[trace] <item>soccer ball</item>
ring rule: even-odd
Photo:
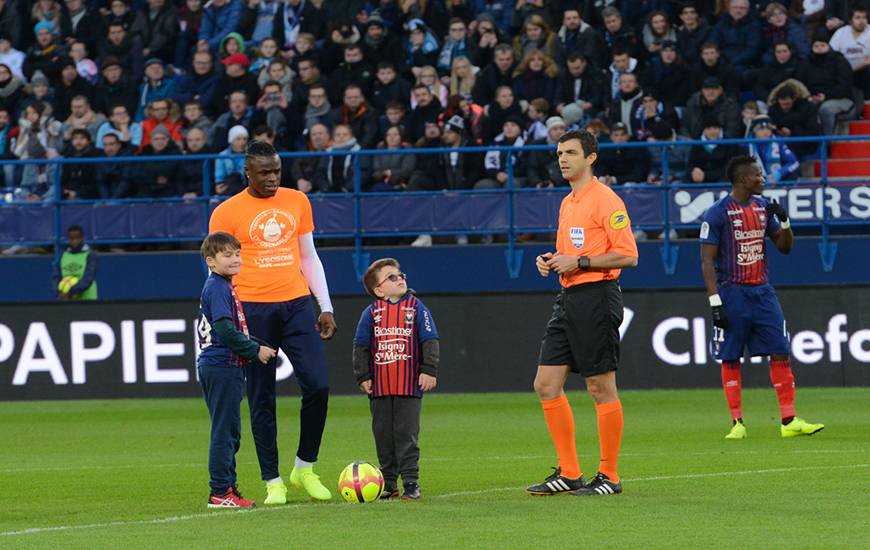
[[[78,283],[79,279],[73,276],[67,276],[62,278],[58,285],[58,290],[63,293],[68,293],[73,286]]]
[[[358,461],[350,464],[341,472],[338,484],[339,492],[346,501],[352,503],[362,503],[376,501],[380,496],[384,487],[384,477],[378,468],[368,462]]]

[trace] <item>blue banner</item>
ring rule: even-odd
[[[513,222],[514,230],[521,232],[552,231],[556,229],[561,202],[570,190],[563,187],[554,189],[518,190],[512,197],[505,193],[463,193],[407,194],[363,196],[359,199],[359,224],[364,234],[415,233],[446,231],[480,231],[505,232]],[[91,240],[143,239],[198,239],[204,234],[207,224],[205,206],[197,201],[155,203],[139,202],[104,202],[92,204],[64,204],[61,209],[61,230],[73,224],[81,225]],[[832,183],[826,189],[818,184],[783,185],[766,189],[763,196],[780,201],[794,223],[817,223],[826,218],[830,222],[862,222],[870,220],[870,186],[864,182]],[[624,201],[634,227],[652,228],[661,227],[667,218],[672,225],[698,225],[704,211],[730,190],[721,187],[699,185],[674,189],[647,186],[614,188]],[[0,205],[0,242],[52,242],[55,235],[55,206],[44,203],[20,203]],[[310,196],[317,235],[323,237],[354,234],[357,226],[357,214],[353,196],[320,194]],[[209,210],[218,203],[212,200]]]
[[[818,184],[800,184],[769,187],[764,191],[763,196],[769,199],[774,199],[784,206],[791,220],[798,223],[819,222],[826,216],[828,222],[861,222],[870,219],[870,186],[863,182],[830,184],[825,188]],[[728,189],[700,186],[689,188],[669,191],[672,224],[697,224],[706,209],[721,197],[729,193]],[[625,200],[631,215],[633,208],[642,206]]]

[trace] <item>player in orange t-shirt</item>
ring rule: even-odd
[[[576,496],[617,494],[622,492],[617,466],[623,426],[622,406],[618,398],[615,373],[619,357],[619,327],[623,318],[623,305],[618,279],[621,269],[637,266],[638,254],[625,204],[611,189],[592,176],[592,167],[597,159],[598,143],[593,135],[585,131],[565,133],[559,140],[557,150],[562,175],[571,184],[572,192],[562,200],[555,252],[536,257],[536,266],[542,277],[557,273],[563,288],[555,303],[542,343],[534,386],[541,403],[550,434],[557,451],[559,466],[544,482],[527,488],[528,494],[551,495],[569,492]],[[596,405],[600,446],[600,464],[595,477],[587,484],[582,476],[577,455],[573,413],[563,388],[570,371],[580,373],[586,378],[587,389]]]
[[[299,445],[290,481],[294,486],[303,487],[314,499],[327,500],[332,496],[313,471],[313,464],[317,459],[326,418],[329,389],[325,356],[322,341],[333,337],[336,328],[324,270],[314,246],[312,209],[307,196],[298,191],[280,187],[281,163],[276,151],[269,143],[254,141],[247,147],[245,169],[249,184],[246,189],[222,203],[214,211],[210,220],[209,232],[224,231],[233,235],[241,242],[242,267],[234,282],[244,310],[250,333],[276,349],[280,347],[290,359],[302,392]],[[278,471],[276,408],[276,363],[274,359],[267,365],[251,364],[245,367],[247,391],[253,435],[262,477],[266,481],[267,495],[264,504],[285,504],[287,489]],[[316,297],[322,312],[315,321],[311,293]]]

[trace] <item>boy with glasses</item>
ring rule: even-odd
[[[419,499],[421,495],[419,484],[419,452],[418,442],[422,394],[435,388],[440,351],[437,330],[429,309],[408,289],[405,274],[400,271],[398,261],[391,258],[383,258],[372,263],[365,273],[363,280],[366,290],[376,300],[363,311],[354,337],[353,369],[361,391],[369,395],[372,415],[372,428],[381,469],[385,480],[383,498],[398,497],[398,479],[401,474],[403,485],[402,499]]]

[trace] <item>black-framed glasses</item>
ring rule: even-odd
[[[387,281],[395,283],[400,279],[404,281],[407,277],[405,273],[401,272],[393,273],[389,275],[378,284],[375,288],[377,288],[384,284]]]

